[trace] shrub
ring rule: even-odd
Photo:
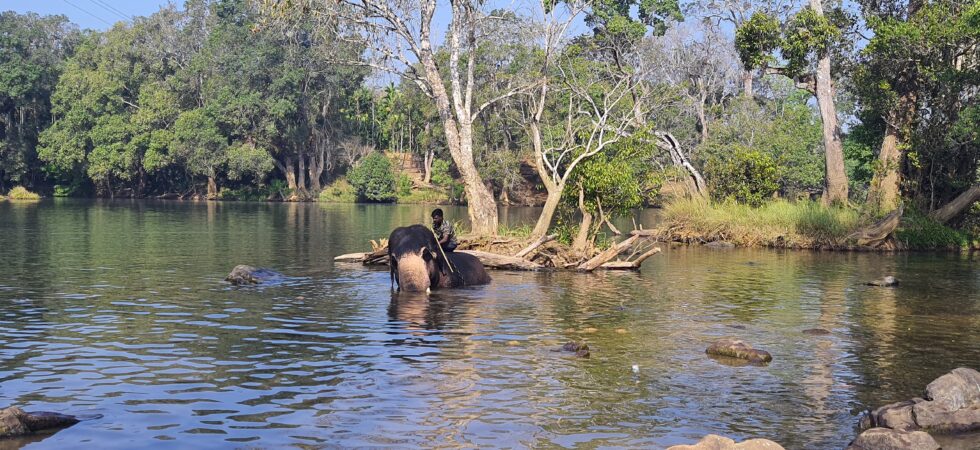
[[[779,171],[775,161],[770,155],[739,145],[735,145],[731,153],[724,155],[717,155],[708,159],[705,166],[705,176],[709,181],[712,197],[720,201],[731,201],[756,206],[760,205],[773,196],[779,188]]]
[[[390,160],[381,153],[373,153],[361,160],[359,165],[349,171],[347,177],[348,181],[354,188],[359,200],[370,202],[392,202],[397,199],[396,190],[396,180],[392,169]]]
[[[449,186],[453,180],[450,174],[450,165],[448,161],[437,159],[432,162],[431,173],[431,182],[437,186]]]
[[[410,177],[404,174],[400,174],[397,180],[397,190],[398,196],[403,197],[411,195],[414,187],[413,183]]]
[[[318,201],[332,203],[353,203],[357,201],[357,196],[354,189],[345,178],[339,178],[320,192]]]
[[[14,200],[38,200],[41,198],[40,195],[29,191],[25,188],[21,186],[18,186],[11,189],[8,194],[9,199]]]

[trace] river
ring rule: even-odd
[[[669,246],[646,262],[641,273],[494,273],[491,286],[433,293],[431,297],[390,294],[388,270],[332,261],[335,255],[366,249],[369,239],[385,236],[393,227],[427,220],[427,206],[52,200],[32,204],[0,202],[0,404],[77,414],[92,418],[51,436],[19,442],[33,449],[357,447],[661,447],[693,442],[709,432],[736,438],[767,437],[791,449],[842,449],[856,434],[857,417],[865,409],[921,395],[926,383],[960,365],[980,369],[980,266],[975,255],[913,253],[889,255]],[[709,341],[735,335],[774,355],[769,367],[727,366],[704,355]],[[289,276],[281,285],[233,288],[221,280],[238,263],[274,268]],[[569,340],[586,341],[593,351],[588,360],[552,350]],[[902,283],[894,289],[863,286],[863,281],[894,274]],[[501,214],[511,224],[533,219],[534,210],[510,209]],[[810,337],[801,330],[827,328],[831,335]],[[466,215],[463,209],[448,208],[450,219]],[[648,212],[640,218],[649,227],[657,213]]]

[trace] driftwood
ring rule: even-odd
[[[519,258],[523,258],[542,245],[555,239],[556,236],[553,234],[551,235],[543,236],[527,247],[513,256]]]
[[[460,250],[459,253],[466,253],[477,257],[485,267],[493,269],[508,270],[517,270],[530,271],[539,270],[543,268],[540,264],[521,258],[474,250]]]
[[[900,223],[902,215],[904,211],[904,205],[900,205],[899,208],[891,212],[877,222],[873,224],[858,230],[847,237],[850,240],[856,240],[859,246],[872,247],[879,247],[886,244],[889,239]]]
[[[598,267],[599,269],[612,270],[638,270],[644,261],[650,257],[661,252],[660,247],[655,247],[632,260],[626,261],[613,261],[607,262]]]
[[[634,235],[602,252],[584,263],[581,264],[576,268],[581,271],[592,271],[613,259],[621,253],[631,247],[640,237]]]

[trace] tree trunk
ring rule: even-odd
[[[311,192],[315,195],[319,193],[322,189],[320,181],[324,166],[323,162],[324,158],[324,151],[321,149],[317,149],[315,153],[310,156],[309,171],[309,180]]]
[[[590,232],[593,220],[593,216],[586,208],[584,202],[584,190],[581,186],[579,187],[578,202],[579,208],[582,215],[582,221],[578,232],[573,242],[573,251],[582,254],[586,252],[588,245]]]
[[[434,159],[434,151],[430,148],[425,152],[423,162],[423,168],[424,172],[423,183],[427,185],[431,183],[432,168],[432,164]]]
[[[932,218],[941,223],[947,222],[972,206],[973,203],[980,199],[980,185],[974,185],[951,201],[943,206],[930,213]]]
[[[751,70],[746,70],[742,72],[743,91],[743,95],[747,98],[753,98],[753,75]]]
[[[901,141],[898,128],[888,123],[878,158],[879,167],[875,172],[872,180],[868,197],[869,206],[880,212],[893,210],[897,205],[899,196],[900,170],[903,155],[900,149]]]
[[[498,219],[496,204],[491,192],[483,183],[475,166],[473,156],[470,111],[459,111],[466,117],[460,117],[455,114],[433,54],[429,48],[428,42],[423,40],[423,49],[421,61],[424,68],[427,84],[431,89],[439,115],[444,125],[444,130],[450,154],[462,177],[468,205],[468,211],[473,233],[477,235],[495,235],[497,231]],[[457,70],[451,77],[455,77],[454,83],[459,83],[459,74]],[[458,103],[463,99],[454,98]]]
[[[829,54],[824,54],[819,60],[815,76],[816,80],[816,95],[821,115],[826,166],[825,171],[825,181],[823,199],[826,204],[846,204],[848,200],[848,183],[843,155],[843,150],[834,99],[834,91],[833,80],[831,76],[831,63]],[[819,15],[823,15],[821,0],[810,0],[810,7]]]
[[[298,189],[297,193],[299,196],[300,200],[306,200],[307,196],[306,183],[306,159],[302,152],[298,156],[298,174],[297,185]]]
[[[215,177],[213,176],[208,176],[207,185],[207,198],[212,200],[217,198],[218,194],[218,189]]]
[[[698,119],[701,130],[701,143],[704,144],[709,138],[707,121],[706,117],[704,101],[699,103],[697,110]]]
[[[284,172],[284,175],[286,179],[288,188],[295,193],[297,192],[297,185],[295,167],[292,158],[287,156],[281,168]]]

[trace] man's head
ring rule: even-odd
[[[432,210],[431,216],[433,220],[433,224],[436,226],[441,226],[442,224],[444,215],[442,209],[438,208],[433,211]]]

